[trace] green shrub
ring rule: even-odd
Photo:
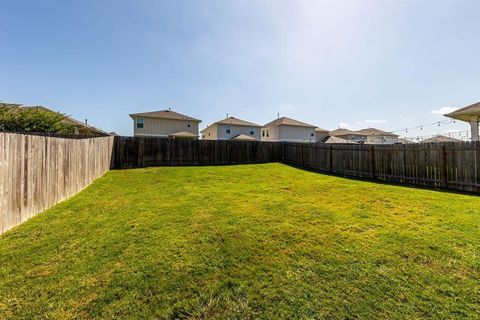
[[[74,127],[62,121],[66,118],[64,114],[56,113],[39,109],[22,109],[14,107],[15,108],[0,105],[0,131],[20,132],[51,133],[72,133]]]

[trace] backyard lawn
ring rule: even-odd
[[[239,319],[256,318],[273,319],[290,318],[480,318],[480,197],[343,179],[304,171],[280,164],[214,167],[166,167],[111,171],[76,196],[35,217],[0,237],[0,319],[140,318]]]

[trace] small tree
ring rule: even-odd
[[[66,123],[62,122],[65,118],[64,114],[55,113],[39,109],[23,109],[15,107],[0,106],[0,131],[20,132],[43,133],[72,133],[73,127]]]

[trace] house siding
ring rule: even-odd
[[[263,127],[261,131],[266,131],[264,136],[262,132],[262,141],[284,141],[307,142],[315,142],[315,128],[311,127],[304,127],[284,125],[280,125],[278,126],[274,125],[274,126]],[[267,129],[270,135],[267,137],[266,133]]]
[[[198,135],[198,128],[199,123],[197,121],[193,121],[170,119],[164,119],[144,117],[134,117],[134,136],[148,136],[167,137],[171,134],[181,131],[189,132]],[[137,128],[137,118],[144,118],[144,128]],[[191,127],[187,127],[190,122]]]
[[[315,141],[315,128],[311,127],[304,127],[284,125],[280,125],[279,130],[280,140],[285,141],[294,141],[307,142],[311,142]]]
[[[264,141],[279,141],[279,127],[277,126],[270,126],[266,127],[263,127],[261,133],[261,140]],[[267,130],[268,132],[268,137],[267,134]]]
[[[330,136],[329,132],[327,131],[315,131],[315,140],[317,141],[321,141],[328,137],[329,136]]]
[[[254,137],[258,140],[260,140],[260,134],[261,130],[260,127],[252,126],[244,126],[234,125],[222,124],[218,124],[217,127],[217,139],[222,140],[229,140],[241,134],[245,134],[245,135]],[[227,129],[230,129],[230,133],[226,133]],[[250,134],[250,131],[254,131],[253,135]]]
[[[202,135],[202,139],[209,140],[216,140],[217,138],[217,131],[218,129],[216,124],[214,124],[206,128],[201,131]]]
[[[218,124],[213,124],[202,131],[202,139],[209,140],[230,140],[239,135],[242,134],[253,137],[260,141],[261,128],[256,126],[242,126],[238,125]],[[228,129],[230,129],[230,133],[225,132]],[[250,134],[250,131],[254,131],[253,135]]]

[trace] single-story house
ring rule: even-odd
[[[261,141],[280,141],[303,142],[315,142],[315,130],[316,126],[300,121],[286,117],[282,117],[272,121],[268,123],[262,127],[262,132]]]
[[[398,138],[398,143],[403,144],[415,144],[418,142],[404,138]]]
[[[358,133],[358,132],[343,128],[339,128],[330,132],[330,136],[337,137],[345,140],[354,142],[359,143],[364,143],[366,140],[366,135],[364,134]]]
[[[329,136],[325,141],[324,139],[324,143],[331,144],[356,144],[356,142],[350,140],[346,140],[338,137],[333,136]]]
[[[479,141],[480,139],[479,131],[480,111],[480,102],[478,102],[463,108],[457,110],[448,114],[445,114],[445,116],[458,120],[464,121],[469,123],[471,128],[471,141]]]
[[[381,130],[374,128],[366,128],[368,129],[364,129],[356,131],[357,133],[362,134],[366,137],[365,143],[370,144],[395,144],[399,142],[398,140],[399,136],[400,135],[398,135]]]
[[[111,135],[104,131],[93,126],[89,125],[87,119],[83,122],[66,115],[64,115],[61,122],[71,127],[71,132],[68,134],[85,135],[95,135],[106,136]],[[22,104],[4,103],[0,103],[0,107],[15,108],[19,110],[37,110],[50,113],[60,114],[60,111],[54,111],[46,107],[42,106],[27,106]]]
[[[261,126],[257,124],[233,117],[229,117],[216,122],[207,127],[201,131],[202,139],[209,140],[241,140],[260,141],[260,130]]]
[[[202,121],[192,117],[175,112],[170,109],[164,110],[131,114],[130,115],[134,123],[134,136],[171,138],[186,139],[198,139],[199,123]]]
[[[368,128],[360,130],[354,131],[346,129],[341,128],[330,132],[331,136],[339,137],[340,138],[358,143],[375,144],[395,144],[399,142],[398,140],[399,136],[395,134],[374,128]]]
[[[456,139],[454,138],[441,135],[437,135],[433,137],[428,139],[422,140],[421,143],[436,143],[453,142],[462,142],[462,140]]]

